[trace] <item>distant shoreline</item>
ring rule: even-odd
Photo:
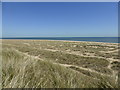
[[[53,40],[57,41],[55,40],[64,41],[81,41],[84,42],[82,41],[87,42],[96,42],[109,43],[120,43],[118,38],[120,38],[120,37],[14,37],[8,38],[10,37],[6,38],[1,38],[4,39],[11,39],[18,40],[16,39],[21,40]]]
[[[112,43],[108,42],[102,42],[90,41],[80,41],[68,40],[51,40],[43,39],[45,40],[41,39],[0,39],[1,40],[26,40],[24,41],[29,40],[34,41],[32,40],[37,41],[55,41],[68,42],[83,42],[88,43],[86,42],[91,43],[95,43],[108,44],[120,44],[118,43],[114,43],[110,42]]]

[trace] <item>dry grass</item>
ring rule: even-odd
[[[53,41],[41,41],[33,40],[35,41],[29,40],[3,40],[3,44],[2,61],[3,59],[2,72],[3,72],[2,79],[3,79],[2,84],[4,88],[55,88],[113,88],[117,87],[117,84],[115,79],[112,75],[112,69],[107,68],[110,63],[109,62],[109,61],[104,58],[102,59],[94,57],[86,57],[78,55],[70,54],[69,54],[65,51],[70,48],[70,52],[71,52],[76,49],[80,50],[81,53],[86,51],[95,53],[98,52],[97,50],[80,47],[80,46],[85,46],[86,42],[73,42]],[[78,67],[83,67],[80,69],[81,68],[71,67],[67,67],[63,64],[70,65],[74,65]],[[62,50],[60,51],[49,51],[45,49],[51,49],[51,48],[55,50]],[[96,47],[99,47],[98,43],[97,43]],[[112,49],[115,45],[113,43]],[[115,61],[112,63],[116,65]],[[95,71],[93,73],[92,70],[93,70]],[[105,49],[108,50],[108,49],[109,48]],[[38,56],[37,57],[37,58],[34,57]],[[89,71],[90,68],[91,71]],[[94,42],[93,45],[95,44]],[[118,62],[117,65],[119,64]],[[86,69],[81,69],[84,68]]]

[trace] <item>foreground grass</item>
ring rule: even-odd
[[[54,53],[52,52],[39,49],[39,46],[35,45],[32,45],[35,47],[26,46],[19,43],[11,42],[9,43],[12,45],[4,45],[3,48],[2,57],[3,61],[2,70],[3,73],[2,78],[3,79],[2,84],[4,88],[113,88],[117,87],[117,85],[114,78],[111,76],[112,77],[107,76],[99,75],[99,73],[91,72],[79,69],[80,68],[72,67],[66,67],[60,64],[71,64],[79,66],[82,66],[82,64],[87,65],[87,69],[88,68],[94,69],[95,66],[102,68],[103,66],[105,69],[109,62],[103,59],[91,58],[86,58],[79,56],[62,53],[58,52]],[[35,58],[32,56],[37,56],[40,55],[39,58]],[[45,43],[39,43],[43,46],[45,46]],[[25,55],[26,51],[30,56]],[[89,61],[89,65],[85,64]],[[57,57],[58,61],[55,61]],[[102,72],[105,74],[107,73]],[[102,60],[101,61],[101,62],[98,61]],[[92,65],[93,62],[93,67]]]
[[[40,87],[44,88],[57,87],[57,88],[61,87],[65,88],[64,87],[68,88],[75,87],[92,87],[90,86],[96,87],[95,84],[95,82],[98,83],[98,80],[95,80],[88,77],[73,71],[61,66],[53,64],[50,62],[46,61],[36,60],[32,58],[29,57],[29,58],[19,54],[19,53],[14,50],[10,49],[5,49],[3,52],[3,61],[3,87],[11,88],[20,87],[18,88],[27,87]],[[94,80],[94,82],[92,81]],[[87,82],[87,86],[86,84]]]

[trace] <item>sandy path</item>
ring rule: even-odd
[[[74,52],[63,51],[51,49],[43,49],[46,50],[54,52],[59,51],[63,53],[71,54],[78,55],[86,57],[93,57],[102,58],[108,60],[109,62],[108,68],[111,69],[111,65],[112,67],[111,63],[115,61],[116,61],[120,62],[120,60],[111,58],[106,58],[102,57],[98,56],[100,57],[92,55],[89,56],[85,55],[87,56]],[[65,67],[72,67],[70,66],[74,67],[84,70],[89,71],[87,72],[91,72],[102,75],[103,76],[107,76],[111,77],[111,75],[106,74],[98,72],[94,70],[87,68],[85,68],[73,65],[63,64],[53,62],[53,64],[57,64],[58,66],[58,64]],[[27,53],[25,53],[15,49],[16,48],[12,48],[14,49],[19,53],[24,55],[28,57],[35,58],[33,59],[38,59],[42,61],[45,61],[42,59],[38,57],[40,56],[32,56]],[[112,69],[113,73],[112,77],[116,77],[115,78],[117,84],[118,78],[118,72],[113,70]],[[7,45],[15,46],[17,45],[8,44]],[[71,69],[74,71],[80,73],[79,71]],[[23,43],[25,44],[29,46],[27,43]],[[115,51],[110,51],[110,53],[113,52]],[[70,42],[74,42],[74,41],[69,41]],[[64,42],[68,42],[68,41],[64,41]],[[77,42],[76,40],[75,43],[76,42]],[[113,45],[115,45],[114,43]],[[84,73],[83,75],[85,75]]]
[[[72,67],[70,66],[74,67],[84,70],[91,72],[96,73],[100,75],[107,76],[111,77],[111,75],[106,74],[98,72],[94,70],[87,68],[85,68],[73,65],[63,64],[52,62],[54,64],[58,64],[56,65],[60,64],[58,65],[66,67]],[[24,53],[20,51],[15,49],[15,51],[28,57],[30,57],[34,59],[38,59],[42,61],[45,61],[37,56],[33,56],[28,54],[29,53]],[[74,71],[76,71],[75,69]],[[73,70],[73,69],[72,68],[72,70]],[[78,72],[78,71],[77,70],[77,72]],[[80,73],[80,72],[79,71],[79,73]]]
[[[120,60],[119,59],[107,58],[102,57],[98,56],[95,56],[91,54],[92,55],[88,56],[86,54],[86,56],[80,53],[72,52],[63,51],[59,50],[49,49],[43,49],[46,50],[54,52],[58,51],[63,53],[70,54],[77,55],[85,57],[95,57],[101,59],[105,59],[109,61],[109,62],[113,62],[116,61],[120,62]]]

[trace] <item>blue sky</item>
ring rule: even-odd
[[[2,5],[2,10],[3,8],[2,15],[3,23],[2,21],[3,30],[3,37],[113,37],[118,35],[118,11],[117,2],[78,2],[80,3],[74,2],[15,2],[4,2]]]
[[[0,38],[2,38],[2,3],[0,1]]]

